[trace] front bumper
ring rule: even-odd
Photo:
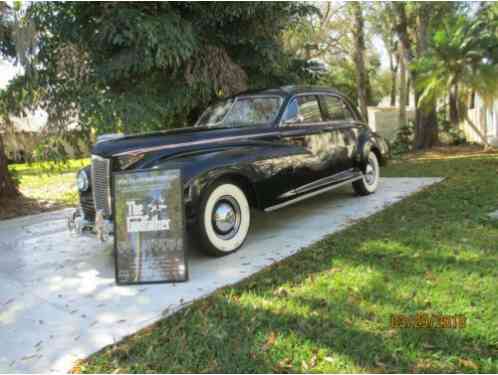
[[[97,211],[95,215],[95,221],[93,222],[85,218],[84,212],[82,208],[78,207],[71,215],[67,217],[67,226],[70,232],[76,235],[80,235],[84,233],[82,232],[89,231],[95,233],[98,239],[102,241],[107,241],[112,234],[113,236],[113,223],[111,220],[104,218],[102,211]]]

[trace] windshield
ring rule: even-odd
[[[208,108],[201,116],[195,126],[205,126],[209,127],[220,126],[249,126],[268,123],[273,121],[277,116],[282,103],[282,98],[277,96],[246,96],[228,99],[218,103]]]

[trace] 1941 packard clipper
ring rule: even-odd
[[[78,229],[93,228],[100,234],[109,232],[113,216],[111,200],[111,173],[118,171],[167,167],[171,163],[182,168],[185,214],[189,231],[208,254],[219,256],[233,252],[242,246],[250,228],[250,207],[268,211],[272,211],[332,189],[351,183],[357,195],[366,195],[375,192],[379,183],[379,167],[387,161],[389,153],[388,145],[380,136],[370,130],[350,101],[337,91],[331,89],[289,86],[280,88],[247,92],[223,100],[208,108],[200,117],[194,127],[134,136],[116,136],[97,142],[92,151],[92,164],[78,172],[77,181],[80,197],[80,207],[69,221],[69,225]]]

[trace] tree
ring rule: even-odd
[[[350,5],[354,21],[353,35],[354,37],[354,58],[356,69],[358,97],[359,106],[364,118],[368,120],[368,111],[367,107],[368,103],[367,91],[369,84],[365,64],[365,45],[364,22],[362,7],[361,3],[357,2],[352,2],[348,4]]]
[[[356,70],[355,49],[355,30],[350,26],[353,15],[351,4],[339,2],[324,2],[319,4],[320,13],[301,18],[299,22],[294,23],[283,33],[284,46],[289,53],[305,59],[319,60],[330,68],[327,73],[322,74],[316,79],[305,83],[316,84],[333,87],[341,91],[354,101],[358,102],[358,75]],[[371,32],[369,33],[369,22],[364,14],[367,8],[365,4],[361,4],[363,27],[365,81],[367,101],[368,105],[374,105],[380,100],[386,91],[384,76],[379,74],[380,59],[378,53],[372,46]],[[371,85],[370,82],[376,82],[376,85]]]
[[[324,2],[319,5],[319,11],[312,13],[296,22],[292,23],[284,32],[282,36],[285,49],[293,56],[298,56],[305,59],[311,59],[318,58],[326,60],[329,56],[342,55],[348,55],[348,50],[344,48],[344,42],[349,32],[345,27],[342,27],[343,20],[341,16],[344,12],[345,6],[342,4],[330,2]]]
[[[132,132],[190,125],[201,108],[219,96],[230,95],[253,86],[266,86],[282,82],[295,62],[284,53],[280,40],[280,34],[286,27],[314,10],[311,5],[298,3],[272,3],[216,4],[151,2],[145,3],[95,3],[90,7],[84,3],[37,3],[31,6],[28,13],[37,26],[36,73],[30,78],[44,95],[44,107],[48,110],[50,123],[64,125],[66,118],[77,115],[82,127],[96,129],[99,133],[113,131]]]
[[[6,199],[10,199],[19,195],[19,193],[15,181],[9,173],[7,160],[2,137],[2,129],[5,129],[9,120],[7,111],[0,101],[0,203]],[[0,2],[0,54],[12,56],[16,53],[12,41],[12,30],[13,26],[11,20],[11,10],[6,2]]]
[[[407,125],[406,104],[407,95],[406,74],[405,61],[404,57],[403,44],[400,43],[398,47],[399,49],[399,56],[402,56],[399,60],[399,73],[400,77],[399,82],[399,126],[403,127]]]
[[[413,12],[413,19],[409,22],[406,3],[393,3],[392,5],[397,18],[395,29],[402,47],[405,56],[399,56],[404,59],[409,65],[414,63],[416,58],[426,52],[427,48],[427,37],[428,31],[427,24],[430,14],[427,8],[427,4],[415,4]],[[437,141],[437,128],[435,102],[426,105],[422,111],[417,105],[416,110],[414,149],[428,148],[432,147]],[[417,73],[413,68],[409,70],[411,80],[416,81]],[[415,89],[415,97],[417,101],[420,94]],[[409,27],[411,27],[413,32],[410,32]],[[411,37],[414,33],[415,38]]]
[[[423,71],[418,83],[423,90],[421,98],[422,102],[448,97],[450,121],[453,127],[457,128],[461,120],[465,119],[479,135],[486,148],[487,146],[487,137],[473,123],[469,118],[467,104],[472,93],[477,93],[482,97],[491,99],[498,91],[498,36],[496,32],[498,24],[498,17],[493,11],[493,7],[485,7],[480,10],[474,18],[465,14],[458,14],[445,18],[440,28],[433,36],[431,52],[418,61],[419,69]]]
[[[380,36],[386,49],[388,55],[391,78],[390,95],[390,104],[392,107],[396,106],[397,86],[397,79],[399,63],[399,47],[396,35],[393,31],[395,23],[395,16],[392,8],[390,4],[383,2],[373,2],[367,9],[367,20],[372,26],[372,32]]]
[[[416,109],[414,149],[430,148],[438,143],[438,133],[436,109],[436,101],[432,98],[428,98],[423,105],[420,99],[424,90],[419,83],[420,76],[424,73],[423,64],[419,63],[431,51],[432,45],[431,36],[441,27],[441,20],[456,13],[464,6],[460,3],[452,3],[444,2],[435,4],[426,2],[416,2],[412,3],[391,3],[393,11],[396,16],[395,31],[403,48],[405,61],[407,64],[408,78],[414,88]]]
[[[0,204],[2,200],[17,197],[19,194],[15,181],[9,173],[8,168],[7,159],[5,153],[2,136],[0,134]]]

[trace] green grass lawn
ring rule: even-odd
[[[20,197],[3,202],[0,206],[0,220],[49,211],[69,206],[75,206],[78,202],[78,196],[76,186],[76,172],[82,167],[90,163],[90,159],[75,159],[64,162],[45,162],[10,164],[9,169],[19,183],[19,189],[22,194]]]
[[[74,372],[373,372],[498,372],[498,225],[488,220],[487,213],[498,208],[498,154],[463,156],[445,156],[397,162],[383,170],[384,176],[445,176],[445,181],[416,194],[349,228],[318,242],[304,251],[249,278],[233,287],[227,287],[115,345],[106,348],[75,367]],[[463,314],[466,318],[466,328],[393,328],[390,323],[393,314],[414,315],[418,313],[450,315]]]
[[[90,159],[80,159],[76,160],[69,160],[65,163],[47,162],[43,162],[16,164],[9,165],[9,169],[15,173],[19,181],[19,187],[22,194],[27,198],[39,201],[43,201],[57,206],[76,205],[78,201],[78,196],[75,184],[75,173],[82,167],[90,163]]]

